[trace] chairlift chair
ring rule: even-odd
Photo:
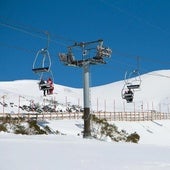
[[[38,84],[39,84],[39,89],[42,90],[49,90],[50,89],[50,85],[46,82],[41,80]]]
[[[53,73],[52,75],[51,66],[51,59],[48,51],[46,47],[45,49],[42,49],[37,52],[35,59],[33,63],[33,67],[32,70],[33,72],[39,75],[39,77],[40,81],[38,83],[39,89],[45,91],[51,90],[55,88],[51,86],[47,83],[47,79],[50,78],[52,79],[52,82],[54,82]]]
[[[141,84],[141,80],[139,71],[138,70],[134,70],[130,72],[126,72],[125,75],[125,84],[123,88],[121,93],[122,97],[122,99],[124,99],[128,102],[126,103],[130,103],[133,102],[134,94],[135,91],[140,88]]]
[[[76,62],[75,58],[73,54],[69,52],[70,53],[64,54],[66,53],[59,53],[59,55],[60,61],[61,61],[66,65],[75,65],[76,67],[77,63],[77,60]]]
[[[46,81],[50,78],[54,84],[54,79],[52,71],[50,69],[50,71],[42,73],[41,74],[39,84],[38,82],[40,90],[48,90],[53,88],[47,83],[48,82]]]
[[[140,74],[138,70],[134,70],[131,72],[126,72],[125,75],[125,83],[128,89],[132,89],[135,90],[140,88],[141,82]]]
[[[64,53],[59,53],[59,58],[61,62],[67,63],[67,55]]]
[[[126,103],[130,103],[133,102],[134,94],[134,89],[131,89],[126,86],[126,84],[125,84],[121,92],[122,99],[124,99],[128,102]]]
[[[35,59],[33,63],[33,67],[32,70],[34,73],[38,73],[49,72],[51,67],[51,59],[49,53],[47,49],[42,49],[38,51],[36,55]]]

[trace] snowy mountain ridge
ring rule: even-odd
[[[119,111],[133,111],[135,106],[136,111],[155,110],[163,112],[169,112],[170,96],[170,70],[160,70],[145,74],[140,76],[142,81],[140,89],[135,92],[134,97],[134,103],[126,103],[126,101],[122,99],[121,94],[122,89],[125,83],[124,80],[100,86],[91,87],[91,109],[95,111],[112,111],[110,112]],[[66,107],[69,105],[75,105],[83,107],[83,89],[79,88],[75,88],[54,84],[54,94],[46,97],[43,96],[43,92],[39,90],[38,84],[38,80],[17,80],[13,81],[5,82],[0,82],[0,101],[1,103],[0,108],[0,112],[2,112],[2,103],[4,102],[10,106],[10,102],[17,107],[7,107],[5,109],[6,112],[18,112],[18,108],[17,106],[34,104],[36,103],[45,104],[49,101],[54,101],[58,103],[57,107],[60,110],[66,111]]]

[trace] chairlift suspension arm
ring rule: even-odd
[[[48,31],[45,31],[45,33],[47,36],[47,44],[45,49],[48,49],[49,47],[50,40],[50,36]]]
[[[137,56],[137,70],[139,70],[139,62],[140,58],[141,57]]]

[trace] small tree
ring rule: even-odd
[[[113,124],[109,124],[106,119],[100,119],[94,115],[91,116],[92,126],[92,136],[98,139],[102,140],[106,137],[109,137],[112,141],[116,141],[117,142],[122,141],[129,142],[138,143],[140,137],[136,132],[129,135],[125,130],[123,130],[119,131],[117,127]]]

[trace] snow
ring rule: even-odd
[[[15,135],[10,133],[0,132],[0,170],[68,170],[170,170],[170,120],[139,121],[133,122],[119,121],[113,122],[119,129],[123,129],[130,133],[136,132],[141,136],[138,144],[119,142],[121,143],[101,141],[93,139],[84,139],[81,133],[83,129],[83,119],[78,119],[76,120],[48,120],[39,123],[42,125],[47,125],[55,131],[57,130],[62,133],[58,135]],[[158,75],[158,74],[170,76],[170,70],[162,70],[141,76],[142,84],[140,91],[136,92],[134,101],[135,103],[136,109],[142,109],[138,107],[142,104],[144,105],[144,110],[153,109],[159,111],[161,104],[161,110],[169,113],[167,108],[168,108],[170,97],[170,79]],[[9,112],[13,111],[17,113],[18,109],[19,96],[23,96],[20,99],[20,104],[28,103],[31,101],[43,103],[45,98],[42,96],[42,92],[38,91],[37,81],[33,80],[17,80],[19,81],[7,82],[0,82],[0,100],[2,103],[4,99],[7,104],[13,102],[16,107],[7,106],[4,110]],[[93,110],[102,110],[106,109],[113,111],[113,101],[115,100],[116,105],[115,110],[124,110],[120,93],[124,82],[121,81],[105,85],[91,88],[91,104]],[[56,98],[57,101],[65,106],[69,103],[83,105],[82,98],[82,89],[71,88],[55,84],[55,94],[47,98]],[[134,110],[134,103],[129,105],[125,104],[127,110]],[[107,100],[107,105],[104,109],[104,100]],[[4,111],[2,105],[0,105],[0,112]]]
[[[124,81],[120,81],[108,84],[101,86],[93,87],[90,89],[91,103],[91,109],[94,111],[108,111],[112,112],[116,111],[137,111],[135,112],[143,111],[154,110],[168,113],[170,108],[169,109],[170,99],[170,89],[169,91],[170,78],[164,76],[170,76],[170,70],[159,70],[145,74],[141,76],[142,83],[140,89],[135,92],[134,97],[134,103],[126,103],[121,97],[121,92],[124,85]],[[76,88],[72,88],[56,84],[54,86],[54,94],[47,97],[43,97],[43,92],[39,90],[38,85],[38,81],[34,80],[16,80],[18,81],[4,82],[0,82],[0,101],[4,100],[10,106],[10,102],[15,104],[16,106],[23,104],[30,104],[31,102],[44,104],[47,100],[54,100],[58,102],[63,104],[62,107],[64,111],[67,104],[68,105],[79,105],[83,107],[83,93],[82,89]],[[5,108],[5,112],[12,113],[10,112],[18,113],[18,107],[7,107],[9,108]],[[0,107],[0,111],[3,111],[2,107]],[[59,107],[58,109],[61,109],[61,104]]]
[[[83,139],[82,136],[76,135],[81,132],[83,123],[82,120],[53,120],[49,121],[47,120],[48,125],[55,130],[57,129],[63,133],[63,135],[40,135],[36,136],[34,135],[30,136],[9,134],[1,132],[0,135],[0,151],[1,169],[4,170],[42,170],[54,170],[58,169],[63,170],[67,169],[72,170],[88,170],[86,169],[95,170],[135,170],[169,170],[170,166],[170,139],[168,136],[170,129],[170,121],[164,120],[156,122],[164,126],[158,125],[152,122],[114,122],[121,127],[126,127],[128,131],[135,131],[140,132],[141,140],[140,144],[124,143],[117,143],[100,141],[93,139]],[[147,128],[153,131],[148,133]]]

